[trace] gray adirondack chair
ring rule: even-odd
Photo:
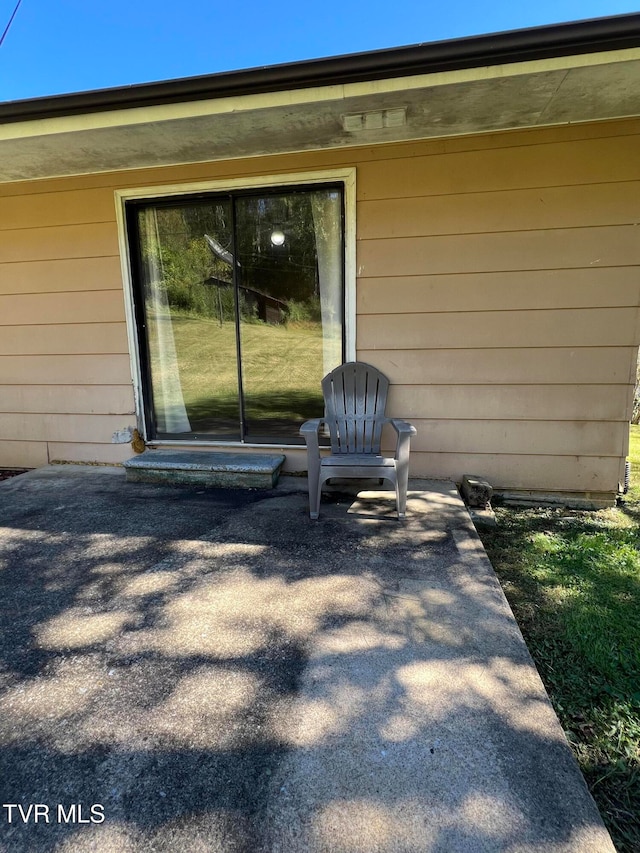
[[[405,518],[406,509],[410,439],[417,432],[412,425],[402,420],[384,417],[389,380],[374,367],[363,362],[349,362],[338,367],[324,377],[322,384],[325,406],[325,417],[306,421],[299,429],[307,444],[310,518],[318,519],[322,486],[330,478],[374,478],[388,480],[395,487],[398,518]],[[394,457],[382,457],[380,448],[382,432],[384,424],[391,424],[397,435],[397,444]],[[328,428],[331,444],[331,453],[325,456],[320,455],[319,436],[323,424]]]

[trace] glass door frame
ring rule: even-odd
[[[341,188],[343,201],[343,356],[345,360],[355,359],[355,167],[333,171],[266,176],[261,178],[227,180],[178,186],[152,187],[115,191],[122,271],[125,288],[127,323],[135,397],[138,429],[147,442],[153,445],[181,445],[281,447],[291,444],[289,438],[276,442],[257,442],[221,438],[155,437],[149,428],[153,421],[153,408],[149,393],[150,385],[149,365],[144,349],[145,331],[140,328],[141,318],[135,294],[136,285],[132,271],[137,252],[136,247],[131,245],[127,222],[127,203],[137,202],[149,204],[155,201],[179,205],[190,200],[205,200],[233,196],[282,193],[294,189],[309,191],[332,186]],[[133,203],[128,208],[136,210]]]

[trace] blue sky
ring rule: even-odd
[[[519,3],[514,0],[459,0],[448,3],[430,0],[322,0],[313,3],[308,0],[207,0],[183,0],[177,3],[160,0],[23,0],[0,50],[0,101],[34,97],[168,79],[478,34],[638,11],[638,4],[621,0],[541,0],[535,3]],[[0,0],[0,35],[4,30],[18,0]]]

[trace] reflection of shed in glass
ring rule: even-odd
[[[276,298],[253,288],[239,285],[238,289],[241,296],[244,308],[241,313],[245,313],[269,324],[276,325],[285,322],[288,314],[288,303],[284,300]],[[233,284],[215,277],[209,277],[202,283],[219,288],[233,288]],[[221,299],[219,297],[220,313],[220,322],[223,320]]]

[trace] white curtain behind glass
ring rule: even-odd
[[[323,343],[323,375],[327,374],[342,362],[342,234],[342,219],[341,198],[339,192],[325,191],[311,193],[311,203],[315,234],[319,277]]]
[[[155,414],[157,431],[161,433],[183,433],[192,431],[186,410],[181,386],[175,342],[169,305],[166,290],[163,284],[162,262],[156,209],[146,208],[141,214],[140,228],[145,237],[147,251],[145,260],[147,315],[149,319],[149,340]]]

